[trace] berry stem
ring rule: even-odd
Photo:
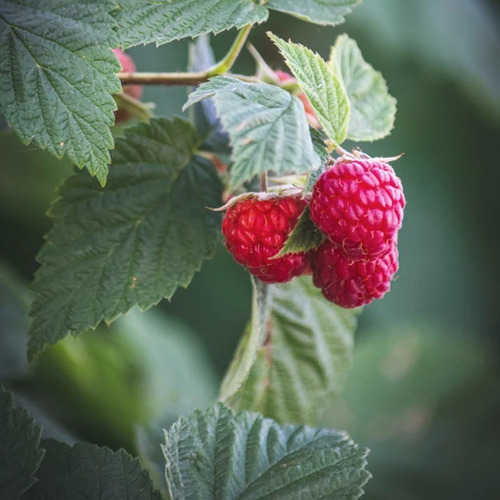
[[[228,52],[223,59],[207,70],[200,72],[175,72],[171,73],[165,72],[158,73],[152,72],[119,72],[117,76],[123,84],[160,85],[172,86],[177,85],[195,86],[206,81],[212,77],[224,74],[230,70],[240,53],[249,35],[252,25],[249,24],[239,31],[236,38]],[[244,75],[232,74],[231,76],[240,80],[250,82],[258,82],[258,79]]]
[[[126,110],[131,115],[136,118],[143,121],[149,121],[154,115],[153,110],[155,105],[151,103],[144,103],[141,101],[136,99],[124,93],[113,95],[115,101],[119,108]]]
[[[261,180],[260,178],[261,184],[261,191],[263,192],[267,192],[268,188],[268,180],[267,171],[266,171],[261,174]]]

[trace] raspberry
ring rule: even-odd
[[[134,72],[136,68],[132,58],[121,50],[119,49],[113,49],[113,52],[118,59],[124,72]],[[136,99],[141,99],[142,93],[142,86],[138,85],[123,85],[123,93],[124,93]],[[124,122],[130,119],[131,115],[127,111],[122,109],[115,110],[115,122],[117,123]]]
[[[343,250],[346,256],[355,259],[384,255],[390,250],[402,223],[405,200],[400,180],[396,176],[391,166],[380,161],[363,159],[361,160],[341,160],[322,174],[319,178],[313,190],[310,206],[311,218],[318,228]]]
[[[331,242],[326,241],[319,247],[309,253],[314,285],[322,290],[323,295],[330,301],[345,308],[351,308],[365,305],[376,299],[381,298],[390,288],[390,283],[398,268],[398,251],[395,242],[384,256],[363,260],[353,260],[343,254],[340,248]]]
[[[286,282],[303,273],[308,264],[305,253],[289,254],[282,257],[272,258],[280,251],[306,205],[306,201],[298,197],[286,196],[277,196],[270,199],[260,199],[256,197],[247,198],[228,208],[222,224],[222,232],[225,238],[225,245],[236,261],[246,267],[250,273],[267,283],[281,283]]]

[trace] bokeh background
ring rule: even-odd
[[[400,236],[400,270],[388,296],[364,309],[357,335],[354,362],[343,394],[333,397],[321,424],[347,430],[355,440],[370,447],[369,468],[374,477],[366,486],[366,499],[499,499],[500,399],[499,231],[500,195],[500,10],[498,2],[482,0],[366,0],[337,28],[323,28],[272,12],[269,23],[252,31],[251,41],[272,66],[284,69],[284,64],[264,33],[267,29],[308,46],[327,58],[336,36],[345,32],[357,40],[366,60],[385,75],[391,93],[399,100],[396,126],[390,138],[361,147],[372,156],[405,155],[393,165],[403,182],[408,203]],[[107,329],[63,342],[46,353],[34,368],[28,368],[25,361],[27,287],[37,267],[35,256],[51,223],[45,214],[61,181],[72,172],[70,166],[31,146],[25,147],[3,124],[0,141],[0,378],[45,426],[45,433],[71,442],[78,438],[136,451],[135,427],[161,415],[164,423],[178,414],[210,403],[250,314],[250,282],[220,244],[214,259],[206,263],[189,288],[145,315],[133,312]],[[185,71],[189,43],[183,41],[160,47],[138,47],[130,50],[140,71]],[[147,87],[143,100],[155,101],[157,115],[180,114],[187,95],[186,88]],[[234,31],[211,37],[216,57],[222,56],[234,37]],[[251,56],[244,52],[234,70],[250,74],[255,70]]]

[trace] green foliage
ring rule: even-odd
[[[164,452],[167,464],[166,475],[171,499],[229,500],[234,498],[255,500],[267,498],[279,499],[328,498],[343,500],[359,498],[363,492],[362,487],[371,476],[365,469],[367,450],[357,446],[343,432],[292,425],[280,425],[255,413],[241,412],[236,414],[219,403],[204,413],[197,411],[187,418],[182,418],[167,431]]]
[[[324,236],[319,229],[315,226],[310,217],[310,211],[308,205],[297,222],[296,226],[290,234],[285,244],[277,256],[280,256],[292,253],[306,252],[319,246],[324,241]]]
[[[16,498],[30,487],[36,480],[34,475],[44,454],[44,450],[39,447],[41,432],[41,428],[37,426],[24,408],[17,408],[14,404],[12,393],[5,391],[0,385],[0,498],[5,499]]]
[[[247,378],[256,360],[256,356],[258,351],[261,347],[267,335],[267,323],[269,316],[272,299],[273,288],[265,284],[252,276],[253,293],[252,318],[241,340],[237,351],[233,357],[231,364],[222,383],[220,393],[220,400],[225,401],[232,397],[240,388]]]
[[[381,73],[374,70],[369,64],[365,62],[355,41],[351,39],[346,35],[340,35],[332,49],[329,64],[332,69],[343,81],[351,106],[351,114],[347,136],[350,139],[358,141],[373,141],[387,136],[393,128],[396,111],[396,100],[389,95],[387,85]]]
[[[230,172],[229,189],[233,189],[264,171],[271,171],[278,175],[307,172],[318,167],[320,161],[313,147],[305,114],[300,100],[279,87],[263,83],[246,83],[230,77],[217,77],[202,85],[192,93],[184,108],[194,104],[207,97],[213,97],[219,115],[225,128],[229,133],[233,149],[232,155],[234,162]]]
[[[113,35],[111,29],[113,21],[108,12],[112,3],[108,0],[88,0],[81,2],[66,0],[55,2],[31,2],[20,0],[5,0],[0,3],[0,59],[2,66],[0,73],[0,111],[25,144],[33,142],[58,158],[66,156],[80,168],[86,167],[104,185],[110,160],[109,149],[113,149],[113,141],[109,127],[114,122],[113,111],[116,107],[111,94],[121,92],[121,87],[115,74],[121,67],[109,48]]]
[[[75,334],[96,326],[103,319],[110,322],[136,304],[144,310],[165,297],[170,298],[179,286],[187,286],[205,258],[213,256],[220,217],[205,208],[220,205],[220,183],[213,167],[207,160],[193,155],[197,139],[192,126],[177,117],[173,120],[160,119],[128,129],[124,139],[118,140],[106,189],[102,190],[89,176],[80,173],[69,178],[60,189],[60,197],[51,210],[54,226],[47,236],[47,241],[38,256],[41,266],[32,285],[36,294],[30,312],[32,318],[28,350],[30,358],[46,346],[55,343],[69,333]]]
[[[362,0],[269,0],[268,7],[272,9],[292,14],[302,19],[323,25],[336,25],[345,21],[344,16],[350,13],[353,7],[360,4]]]
[[[308,98],[315,113],[325,132],[335,146],[340,144],[346,139],[350,115],[350,105],[342,82],[320,56],[302,45],[284,41],[271,33],[267,33],[280,50],[283,55],[288,66],[299,83],[302,89]]]
[[[324,408],[328,396],[342,387],[346,371],[350,367],[353,342],[353,333],[357,324],[355,311],[343,309],[326,301],[319,290],[314,287],[309,276],[305,276],[283,285],[273,285],[273,300],[270,313],[265,323],[267,337],[257,353],[257,357],[245,382],[235,394],[224,400],[233,408],[257,411],[280,422],[303,423],[315,423]]]
[[[161,500],[161,495],[154,489],[148,473],[142,469],[138,460],[133,458],[122,449],[115,452],[107,448],[85,443],[78,443],[72,447],[52,439],[44,439],[41,444],[47,451],[37,475],[39,481],[22,497],[28,500],[32,499],[49,498],[53,500],[67,500],[71,498],[107,499],[132,498],[139,500]]]
[[[89,429],[87,437],[96,442],[104,441],[112,447],[124,446],[132,448],[136,425],[145,425],[168,409],[179,407],[189,412],[198,407],[209,405],[217,395],[217,378],[201,343],[184,323],[156,309],[149,310],[143,313],[134,308],[107,328],[101,324],[94,333],[73,338],[68,337],[38,357],[32,376],[32,384],[47,400],[59,402],[61,419],[73,422],[76,427]]]
[[[159,45],[189,36],[193,37],[210,32],[217,33],[235,27],[240,28],[248,24],[260,23],[267,19],[268,13],[266,8],[250,0],[203,0],[203,2],[194,2],[190,0],[160,0],[156,1],[146,0],[119,0],[119,7],[114,14],[117,25],[116,29],[122,45],[128,47],[135,45],[155,42]]]

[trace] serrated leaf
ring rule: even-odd
[[[372,66],[365,62],[355,41],[351,39],[346,35],[341,35],[337,39],[335,44],[332,48],[329,65],[343,81],[351,104],[351,115],[347,137],[352,140],[361,141],[373,141],[387,136],[393,128],[396,111],[396,99],[390,95],[385,81],[381,73],[374,70]]]
[[[311,137],[313,144],[313,148],[316,153],[320,158],[321,162],[319,167],[309,173],[307,179],[306,184],[304,189],[306,193],[310,192],[313,188],[320,175],[324,172],[327,163],[331,157],[330,156],[325,144],[326,136],[322,131],[317,130],[313,128],[310,128]]]
[[[166,432],[166,443],[164,447],[166,462],[166,477],[171,498],[176,500],[189,499],[195,500],[272,499],[290,500],[328,498],[339,500],[358,499],[363,493],[362,487],[371,476],[365,469],[367,450],[353,443],[344,432],[293,425],[281,425],[256,413],[243,412],[235,413],[218,403],[204,413],[197,411],[187,418],[182,418]]]
[[[271,33],[267,33],[278,47],[284,57],[287,64],[309,100],[318,120],[329,138],[333,141],[333,146],[339,145],[345,140],[350,117],[350,107],[346,92],[341,81],[320,56],[302,45],[284,41]]]
[[[105,447],[100,447],[87,443],[78,443],[72,447],[50,438],[42,440],[42,445],[47,450],[38,474],[39,481],[22,497],[28,500],[33,499],[49,498],[53,500],[66,500],[74,498],[101,499],[114,499],[161,500],[161,495],[154,489],[148,473],[141,468],[139,461],[131,456],[122,449],[115,452]]]
[[[272,301],[272,296],[273,288],[253,277],[252,276],[253,292],[252,317],[244,335],[242,338],[221,386],[219,399],[224,401],[232,397],[240,388],[246,380],[255,361],[258,350],[262,345],[266,337],[266,327]]]
[[[350,13],[354,7],[360,4],[362,0],[271,0],[266,4],[268,8],[288,13],[300,18],[322,25],[335,25],[345,22],[344,16]]]
[[[179,286],[186,287],[205,259],[213,255],[219,227],[219,215],[206,209],[221,204],[221,186],[213,165],[203,158],[193,155],[198,140],[191,124],[179,118],[171,120],[159,119],[127,129],[124,138],[117,141],[107,187],[103,190],[87,175],[80,173],[69,178],[60,189],[60,197],[51,210],[54,226],[47,236],[47,241],[37,257],[42,266],[37,272],[32,286],[35,296],[30,312],[32,319],[28,349],[30,358],[46,346],[56,343],[69,333],[75,334],[96,326],[102,320],[111,321],[135,305],[145,310],[165,297],[170,298]]]
[[[119,7],[114,14],[117,25],[116,30],[122,45],[126,47],[154,42],[159,45],[190,36],[194,37],[210,32],[217,33],[234,27],[239,28],[249,24],[261,23],[268,18],[268,10],[264,7],[255,3],[251,0],[203,0],[203,2],[188,0],[117,0]]]
[[[307,252],[319,246],[324,239],[324,236],[311,220],[310,215],[309,207],[308,205],[299,218],[295,227],[288,237],[278,256],[282,256],[291,253]]]
[[[314,151],[305,114],[300,100],[279,87],[263,83],[246,83],[231,77],[216,77],[205,83],[192,93],[184,108],[193,104],[202,99],[213,96],[217,111],[225,128],[229,133],[233,149],[233,165],[230,172],[229,188],[233,190],[244,182],[265,171],[271,171],[278,175],[307,172],[319,166],[320,160]]]
[[[15,407],[12,393],[5,391],[0,384],[0,499],[14,499],[29,488],[36,480],[34,476],[44,455],[44,450],[39,447],[41,432],[41,428],[35,424],[33,419],[24,408]]]
[[[0,4],[0,113],[4,114],[9,124],[26,144],[33,142],[58,158],[66,156],[80,168],[85,167],[104,184],[110,160],[109,150],[113,148],[113,140],[109,128],[114,122],[113,112],[116,107],[112,94],[121,92],[121,86],[115,74],[121,67],[109,47],[113,21],[108,12],[113,4],[109,1],[91,0],[76,2],[69,0],[61,0],[57,2],[32,2],[25,0],[3,0]]]
[[[303,423],[315,423],[324,408],[328,396],[341,389],[347,371],[351,363],[353,343],[353,335],[357,322],[357,313],[337,306],[325,300],[319,289],[314,287],[309,276],[303,276],[290,283],[274,287],[274,297],[268,325],[269,337],[257,354],[257,358],[244,385],[227,402],[232,408],[257,411],[280,422]]]

